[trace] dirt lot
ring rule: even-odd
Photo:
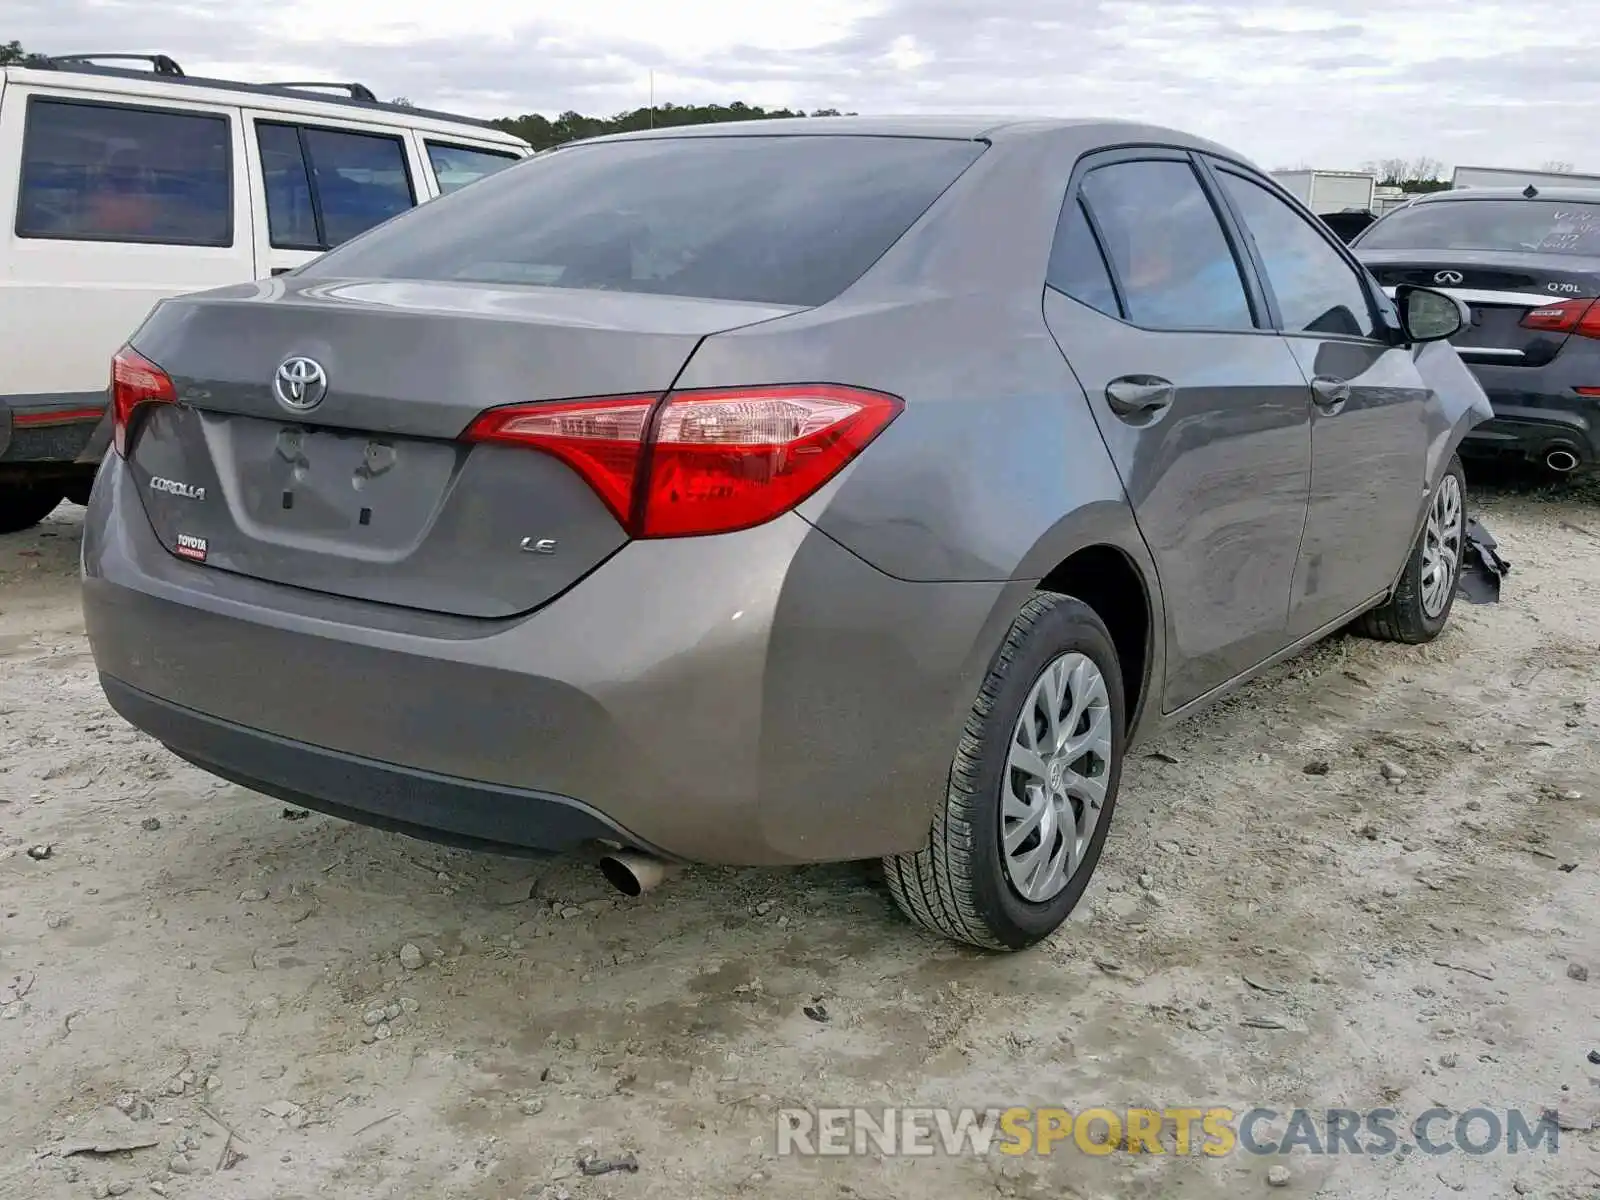
[[[1365,1197],[1600,1195],[1600,1069],[1585,1060],[1600,1039],[1600,488],[1563,494],[1502,485],[1473,499],[1515,567],[1499,606],[1458,605],[1450,632],[1423,650],[1336,638],[1141,753],[1130,766],[1103,866],[1075,920],[1039,951],[1005,958],[970,953],[911,931],[865,868],[688,872],[640,902],[616,901],[589,867],[466,854],[309,815],[209,778],[125,726],[102,701],[83,635],[74,571],[82,510],[66,505],[36,532],[0,539],[0,1076],[0,1197],[546,1198],[1219,1197],[1269,1194],[1268,1169],[1288,1167],[1287,1195]],[[1480,1155],[1099,1156],[776,1159],[772,1147],[780,1106],[833,1105],[1394,1107],[1406,1122],[1427,1108],[1561,1110],[1560,1150]],[[585,1177],[574,1160],[632,1151],[638,1170]],[[94,1140],[156,1144],[111,1154],[71,1153]]]

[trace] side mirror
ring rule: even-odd
[[[1471,323],[1471,312],[1465,303],[1443,292],[1421,287],[1403,285],[1396,288],[1395,301],[1407,340],[1414,344],[1450,339]]]

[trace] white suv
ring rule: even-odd
[[[0,68],[0,295],[0,534],[32,526],[65,498],[84,503],[111,428],[105,412],[108,362],[160,298],[284,273],[395,214],[528,156],[531,148],[518,138],[468,118],[378,102],[361,84],[251,84],[189,77],[166,56],[62,56],[31,65]],[[145,70],[102,65],[124,57],[140,60]]]

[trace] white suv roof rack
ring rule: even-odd
[[[341,91],[344,95],[321,94],[314,97],[323,103],[349,105],[490,128],[492,122],[462,115],[381,102],[369,87],[357,82],[298,81],[258,83],[189,76],[175,59],[163,53],[109,53],[79,53],[43,56],[25,65],[37,69],[66,71],[125,78],[147,78],[153,74],[170,83],[303,99],[309,91]],[[148,70],[131,69],[118,63],[148,63]]]

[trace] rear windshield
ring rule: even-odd
[[[936,139],[806,135],[693,137],[573,146],[514,165],[451,196],[429,203],[316,260],[302,273],[318,277],[418,279],[636,292],[803,306],[826,304],[862,275],[984,150],[980,142]]]
[[[1358,243],[1362,249],[1390,249],[1524,251],[1574,255],[1600,256],[1600,203],[1554,201],[1464,199],[1423,203],[1397,211],[1371,227]]]

